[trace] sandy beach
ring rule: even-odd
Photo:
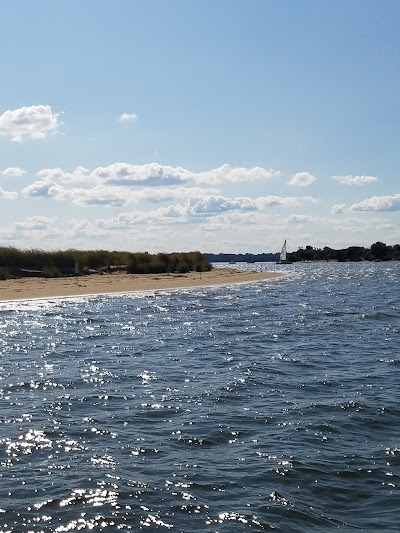
[[[198,273],[194,272],[183,274],[152,274],[138,275],[121,273],[103,274],[93,274],[88,276],[61,278],[25,278],[0,281],[0,301],[10,300],[55,297],[63,297],[92,294],[116,293],[201,286],[249,282],[281,276],[280,272],[262,272],[215,268],[209,272]]]

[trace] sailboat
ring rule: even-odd
[[[275,263],[280,264],[292,264],[292,262],[288,260],[287,259],[287,247],[286,238],[281,249],[279,260]]]

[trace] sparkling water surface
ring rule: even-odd
[[[275,531],[399,531],[400,491],[400,332],[399,263],[299,264],[280,267],[286,274],[282,278],[245,284],[125,294],[8,302],[0,303],[0,532],[139,531],[220,532]],[[272,266],[257,264],[250,267],[266,270]]]

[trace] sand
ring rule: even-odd
[[[280,272],[267,272],[245,271],[230,269],[214,268],[211,272],[179,274],[156,274],[134,275],[121,273],[103,274],[92,274],[87,276],[62,278],[26,278],[6,280],[0,280],[0,301],[23,299],[76,296],[94,294],[122,293],[140,291],[225,284],[251,282],[281,276]]]

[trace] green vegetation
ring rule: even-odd
[[[35,276],[40,277],[57,277],[74,275],[76,262],[79,267],[79,274],[88,274],[96,272],[110,272],[121,271],[136,274],[159,273],[183,273],[191,271],[208,271],[212,268],[210,263],[204,255],[197,251],[185,253],[160,254],[150,254],[146,252],[133,253],[116,251],[96,250],[83,251],[79,250],[51,251],[45,251],[38,249],[19,250],[13,247],[0,247],[0,281],[13,277]]]
[[[337,250],[327,247],[320,249],[307,246],[304,248],[299,248],[296,252],[288,253],[288,260],[295,262],[300,261],[338,261],[342,262],[347,261],[377,261],[400,260],[400,244],[389,246],[382,242],[378,241],[369,248],[354,246],[344,249]]]
[[[152,255],[147,253],[142,253],[132,254],[127,271],[132,274],[155,273],[184,273],[192,271],[203,272],[211,270],[211,264],[204,255],[197,251],[188,253],[176,253],[168,254],[160,253],[156,255]]]

